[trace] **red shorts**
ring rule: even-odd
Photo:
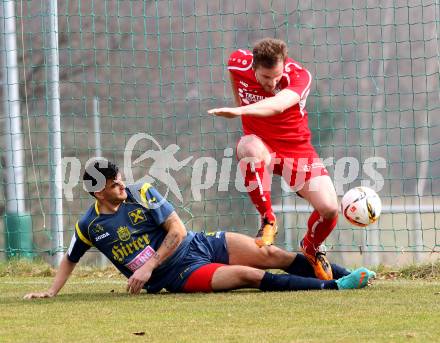
[[[270,145],[261,138],[255,135],[255,136],[261,140],[268,150],[271,155],[271,163],[269,167],[273,173],[283,177],[284,179],[294,191],[300,190],[306,181],[318,176],[329,175],[328,171],[314,148],[309,142],[294,145],[292,149],[288,149],[284,146],[278,148],[276,144],[272,144]]]
[[[213,276],[216,270],[221,267],[226,265],[219,263],[209,263],[211,264],[206,264],[192,272],[186,281],[183,287],[183,291],[188,293],[203,292],[208,293],[213,291],[211,286]]]

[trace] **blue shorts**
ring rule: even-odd
[[[205,232],[196,233],[194,238],[190,244],[189,251],[175,270],[176,276],[166,287],[167,290],[173,292],[178,292],[182,291],[184,284],[192,272],[205,265],[213,263],[229,264],[229,255],[228,253],[225,232],[220,231],[216,232],[204,233]]]

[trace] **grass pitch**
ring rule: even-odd
[[[109,271],[98,274],[81,271],[71,278],[57,298],[26,301],[21,298],[27,292],[48,289],[52,276],[34,277],[13,275],[0,268],[0,323],[0,342],[216,342],[397,342],[436,341],[438,337],[438,324],[440,320],[440,279],[412,280],[399,278],[396,273],[386,274],[367,289],[351,291],[323,291],[266,293],[250,290],[211,294],[167,294],[130,296],[125,293],[125,281]],[[48,268],[43,274],[53,274]]]

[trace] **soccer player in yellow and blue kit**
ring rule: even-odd
[[[375,274],[364,267],[350,273],[343,267],[333,264],[334,280],[322,280],[315,278],[314,269],[303,255],[285,251],[275,246],[258,248],[251,237],[232,232],[196,233],[187,230],[171,204],[162,197],[156,189],[147,183],[143,183],[125,186],[116,165],[106,160],[98,160],[87,167],[83,178],[85,187],[96,200],[83,217],[77,222],[71,243],[49,290],[25,295],[25,299],[51,297],[56,296],[66,282],[80,259],[92,245],[105,255],[128,280],[127,291],[136,295],[143,289],[150,293],[156,293],[163,289],[173,292],[206,292],[231,290],[241,288],[258,288],[264,291],[315,290],[330,289],[351,289],[364,287]],[[271,274],[264,269],[283,269],[287,274]]]

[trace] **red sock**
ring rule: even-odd
[[[266,217],[270,221],[275,221],[275,216],[272,210],[270,185],[271,179],[266,167],[265,168],[264,162],[244,162],[239,164],[244,177],[245,186],[251,200],[262,217]]]
[[[336,215],[334,218],[328,219],[321,217],[318,211],[314,210],[310,216],[308,222],[308,229],[303,242],[306,252],[310,254],[314,255],[318,248],[329,235],[335,227],[337,223],[338,216]]]

